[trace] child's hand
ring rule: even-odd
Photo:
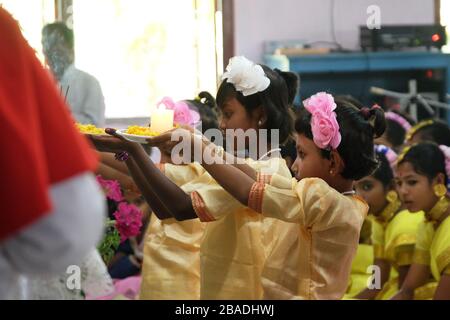
[[[186,143],[184,144],[193,146],[196,141],[201,141],[202,137],[198,135],[194,134],[194,130],[192,128],[188,129],[181,128],[177,128],[162,134],[156,137],[150,138],[147,140],[150,145],[159,148],[163,152],[170,155],[174,147],[181,143]]]
[[[106,152],[115,153],[125,151],[130,152],[134,148],[138,146],[139,144],[135,142],[131,142],[125,139],[121,136],[117,134],[115,129],[106,129],[105,132],[111,136],[101,136],[87,135],[93,143],[97,150],[101,152]]]

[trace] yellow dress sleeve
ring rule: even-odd
[[[442,274],[448,274],[450,267],[450,216],[440,225],[436,231],[430,250],[431,260],[431,268],[434,278],[439,281]]]
[[[371,242],[373,246],[374,254],[374,258],[377,259],[384,259],[385,257],[384,253],[385,241],[385,231],[383,226],[375,217],[371,216],[367,217],[371,222]]]
[[[407,210],[403,210],[395,215],[393,219],[388,224],[385,230],[385,258],[391,262],[395,267],[411,265],[413,261],[414,248],[416,243],[418,230],[419,226],[424,222],[424,212],[416,213],[411,213]]]
[[[428,222],[424,222],[419,226],[417,236],[417,241],[415,247],[413,259],[413,263],[418,264],[425,265],[429,266],[431,261],[430,250],[434,235],[434,228],[432,223]]]
[[[227,192],[218,184],[214,180],[209,184],[198,185],[200,186],[191,193],[192,204],[197,215],[202,222],[211,222],[222,219],[226,215],[245,208],[245,207],[230,194]]]
[[[315,222],[321,220],[322,216],[335,204],[336,199],[333,195],[332,189],[321,179],[304,179],[298,182],[294,179],[287,179],[278,175],[274,175],[271,180],[270,184],[255,183],[251,191],[249,199],[249,207],[267,217],[275,218],[287,222],[298,223],[307,227],[313,226]]]
[[[186,165],[158,164],[160,170],[173,182],[179,186],[183,185],[195,179],[205,173],[204,169],[201,165],[196,163],[191,163],[193,164]]]
[[[224,216],[246,208],[230,194],[226,191],[207,173],[206,173],[201,181],[194,181],[193,185],[184,186],[184,190],[191,195],[191,197],[194,209],[201,221],[206,222],[210,222],[222,219]],[[291,175],[284,160],[280,158],[275,158],[267,161],[254,161],[249,159],[245,160],[248,165],[257,171],[258,183],[263,183],[269,178],[268,172],[274,172],[271,170],[276,170],[276,174],[285,175]]]

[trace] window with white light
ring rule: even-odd
[[[45,24],[50,23],[55,21],[55,0],[0,0],[0,5],[10,13],[18,21],[25,38],[33,49],[35,49],[37,55],[42,62],[44,62],[44,57],[42,52],[41,37],[41,31]]]
[[[148,117],[158,101],[168,95],[176,100],[195,98],[200,91],[208,91],[214,94],[217,86],[217,60],[215,10],[215,0],[152,0],[148,1],[136,0],[73,0],[73,26],[75,34],[76,60],[76,67],[95,76],[101,84],[105,98],[107,118]]]

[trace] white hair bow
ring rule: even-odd
[[[261,66],[254,63],[243,56],[238,56],[230,59],[229,63],[224,74],[223,73],[222,79],[234,85],[237,91],[241,92],[245,97],[266,90],[270,85],[270,79],[265,74]]]

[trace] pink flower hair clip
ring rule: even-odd
[[[401,116],[393,112],[387,112],[385,113],[385,117],[388,121],[389,120],[393,121],[397,123],[407,132],[412,128],[411,124],[404,118]]]
[[[200,116],[198,112],[190,109],[187,103],[183,102],[184,101],[175,102],[172,98],[168,97],[164,97],[157,105],[158,109],[160,105],[164,105],[168,110],[174,110],[174,123],[180,125],[189,125],[191,126],[197,124],[200,120]]]
[[[340,128],[337,119],[337,115],[335,111],[337,106],[332,95],[328,94],[325,92],[321,92],[304,101],[304,105],[307,111],[312,114],[311,127],[314,142],[319,149],[329,150],[336,150],[339,146],[342,140],[339,130]]]

